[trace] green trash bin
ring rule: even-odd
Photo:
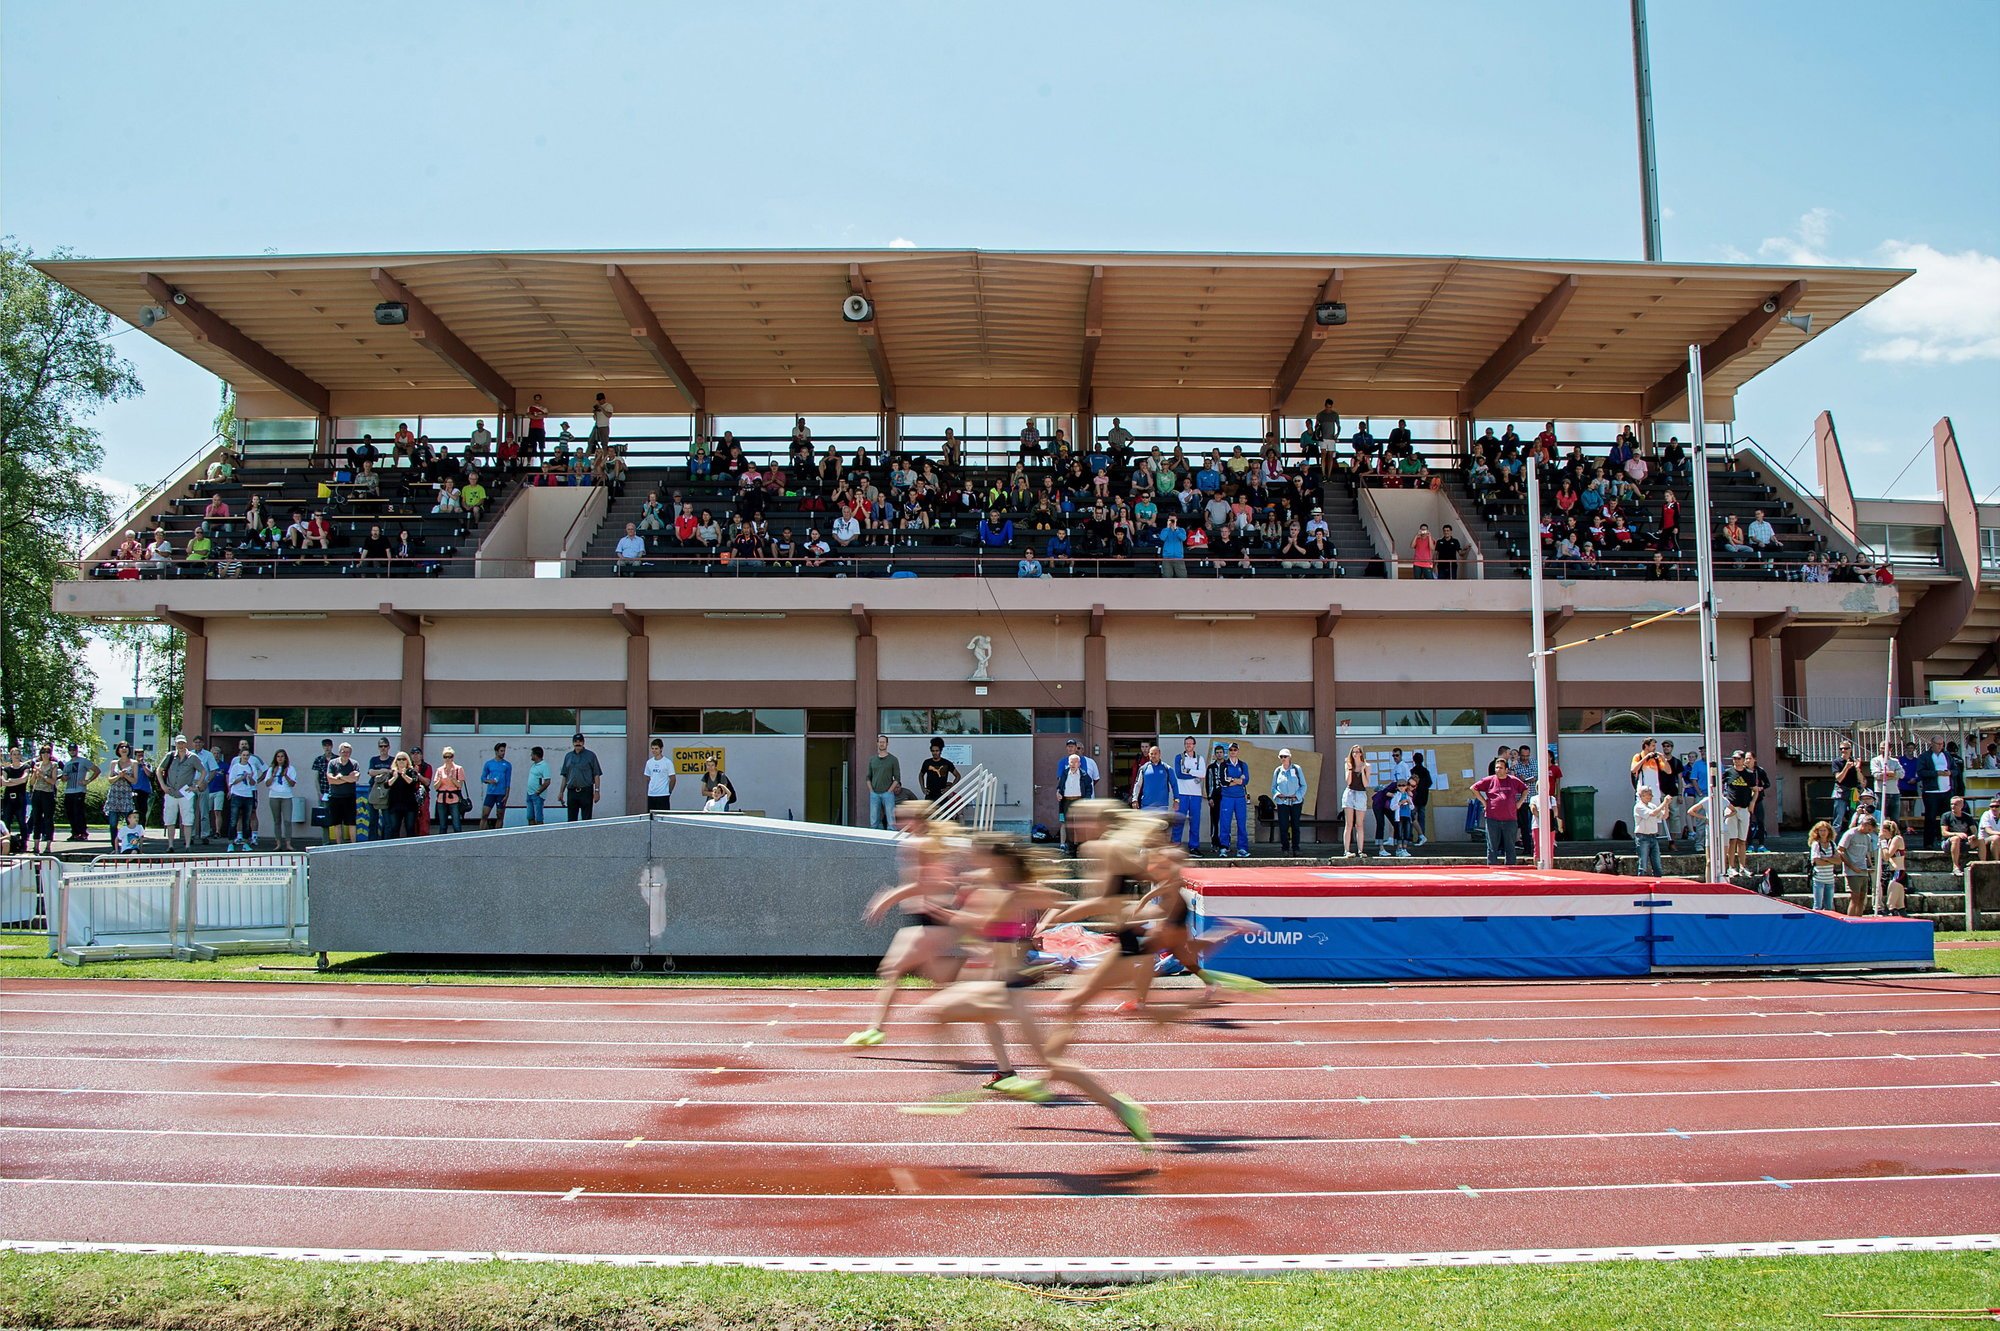
[[[1560,789],[1559,797],[1563,823],[1562,839],[1570,842],[1595,840],[1594,813],[1597,788],[1588,786],[1565,786]]]

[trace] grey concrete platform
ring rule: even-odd
[[[314,849],[308,859],[310,942],[317,951],[659,957],[874,957],[884,950],[893,926],[869,927],[860,918],[867,899],[896,878],[895,837],[886,832],[729,815],[660,814]]]

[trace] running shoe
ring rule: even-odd
[[[1397,857],[1411,857],[1412,852],[1407,846],[1399,846],[1395,853]]]
[[[1428,836],[1420,834],[1417,838],[1415,843],[1417,847],[1422,847],[1428,844]]]
[[[987,1088],[1013,1099],[1036,1104],[1044,1104],[1053,1098],[1044,1081],[1014,1075],[987,1084]]]
[[[869,1028],[851,1034],[843,1040],[844,1045],[851,1047],[872,1047],[882,1044],[885,1038],[884,1032],[876,1028]]]
[[[1235,973],[1207,969],[1202,969],[1195,973],[1206,984],[1242,992],[1267,991],[1271,986],[1254,978]]]
[[[1247,849],[1243,849],[1236,852],[1236,858],[1248,858],[1251,856],[1251,852]]]
[[[1118,1105],[1117,1114],[1124,1127],[1141,1145],[1150,1147],[1155,1138],[1147,1123],[1147,1113],[1143,1106],[1124,1094],[1116,1094],[1112,1097]]]

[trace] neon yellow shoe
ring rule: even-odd
[[[851,1034],[844,1039],[844,1045],[851,1047],[872,1047],[880,1045],[886,1038],[884,1032],[877,1028],[869,1028]]]
[[[1196,972],[1197,977],[1207,984],[1242,992],[1255,992],[1268,991],[1272,986],[1253,978],[1230,972],[1204,969]]]
[[[1141,1145],[1149,1148],[1155,1139],[1147,1123],[1147,1110],[1129,1097],[1121,1094],[1115,1094],[1113,1098],[1118,1104],[1117,1115],[1126,1129]]]
[[[1046,1104],[1053,1098],[1044,1081],[1032,1079],[1016,1075],[989,1083],[989,1088],[1009,1098],[1036,1104]]]

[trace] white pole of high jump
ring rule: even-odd
[[[1696,518],[1696,554],[1699,615],[1704,757],[1707,775],[1707,882],[1725,882],[1724,811],[1722,787],[1716,615],[1713,554],[1713,525],[1709,494],[1708,453],[1705,438],[1702,351],[1700,344],[1689,344],[1688,400],[1693,446],[1693,495]]]
[[[1533,799],[1544,804],[1530,821],[1531,835],[1535,836],[1534,861],[1539,870],[1553,868],[1553,812],[1545,803],[1550,792],[1549,721],[1547,682],[1548,648],[1545,640],[1544,559],[1540,530],[1541,508],[1537,454],[1530,452],[1525,470],[1528,511],[1527,539],[1530,550],[1531,653],[1534,705],[1535,763],[1539,777]]]

